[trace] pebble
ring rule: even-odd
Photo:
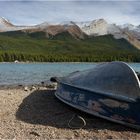
[[[55,89],[57,88],[57,84],[48,84],[47,83],[46,88],[50,88]]]
[[[32,131],[31,133],[30,131],[30,134],[36,136],[41,136],[36,132]]]
[[[40,83],[43,85],[46,83],[43,81]]]
[[[76,131],[74,131],[74,136],[79,137],[79,133]]]
[[[110,135],[106,137],[108,138],[106,139],[112,139],[114,138]]]
[[[24,85],[20,84],[17,86],[21,87]]]
[[[29,89],[26,85],[24,88],[24,91],[29,91]]]
[[[11,91],[9,94],[8,92],[8,95],[12,95]]]
[[[37,88],[34,86],[32,86],[30,90],[35,90]]]

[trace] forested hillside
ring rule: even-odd
[[[56,35],[56,36],[47,35],[47,39],[45,32],[38,32],[30,33],[19,31],[11,31],[13,32],[8,32],[0,33],[0,61],[13,61],[17,60],[22,61],[30,61],[59,62],[70,61],[74,62],[78,61],[85,62],[90,62],[111,61],[115,60],[130,61],[140,62],[140,51],[133,46],[127,41],[124,39],[116,39],[111,35],[107,35],[95,37],[86,37],[86,38],[82,40],[73,38],[68,32],[64,32]]]

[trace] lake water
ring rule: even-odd
[[[0,85],[12,85],[21,84],[25,85],[32,84],[39,84],[40,82],[49,80],[51,76],[63,76],[68,74],[77,70],[84,70],[86,69],[93,68],[98,64],[96,63],[22,63],[0,63]],[[129,65],[133,67],[136,71],[140,72],[140,63],[129,63]]]

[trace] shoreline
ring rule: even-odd
[[[12,62],[0,62],[0,64],[81,64],[79,63],[86,64],[93,64],[91,63],[95,64],[108,63],[110,62],[108,61],[109,62],[103,61],[101,62],[16,62],[18,63]],[[122,61],[120,62],[124,62],[128,64],[134,64],[132,63],[136,64],[140,64],[140,62],[130,62]],[[113,62],[113,61],[112,60],[112,62]]]
[[[0,64],[7,64],[5,63],[10,64],[8,63],[15,64],[28,64],[41,63],[53,63],[51,64],[56,63],[73,63],[71,64],[76,63],[106,63],[104,62],[16,62],[18,63],[14,62],[0,62]],[[132,63],[136,63],[134,62],[132,62]],[[130,62],[130,63],[131,63],[131,62]]]
[[[9,89],[22,89],[26,88],[33,89],[46,88],[47,89],[48,88],[53,89],[51,88],[55,89],[57,85],[55,85],[57,84],[50,81],[42,81],[41,83],[35,84],[17,84],[5,85],[7,84],[3,85],[0,85],[0,91],[2,89],[6,89],[4,90]]]

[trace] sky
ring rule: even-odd
[[[39,24],[43,22],[54,22],[56,23],[66,21],[91,21],[96,19],[103,18],[109,22],[110,23],[123,24],[130,23],[136,25],[140,25],[140,1],[120,0],[117,1],[113,0],[108,1],[104,0],[97,0],[99,1],[91,0],[90,1],[84,0],[56,0],[46,1],[38,0],[34,1],[22,0],[18,0],[14,1],[10,0],[4,1],[0,0],[0,17],[3,17],[9,20],[14,24],[19,25],[32,25]]]

